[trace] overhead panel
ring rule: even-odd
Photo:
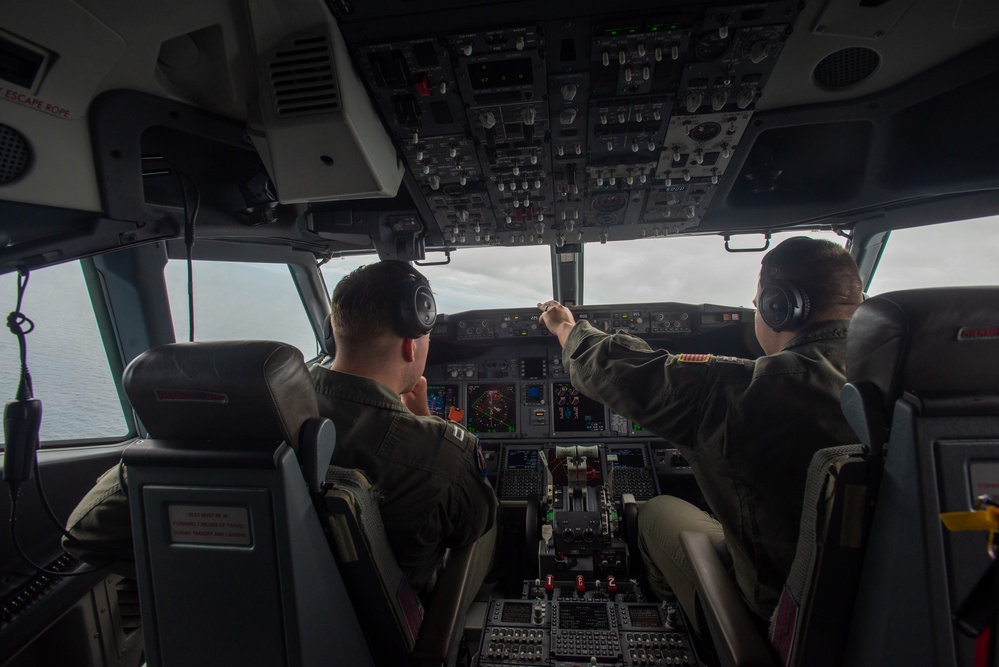
[[[396,144],[436,220],[445,244],[505,245],[578,243],[695,232],[741,140],[797,16],[797,2],[775,2],[673,11],[669,14],[532,22],[431,36],[414,36],[356,45],[352,53]]]

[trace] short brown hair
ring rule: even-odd
[[[339,281],[334,289],[331,301],[331,324],[337,344],[361,345],[389,330],[403,337],[401,308],[407,285],[418,281],[427,283],[426,278],[417,270],[404,262],[391,260],[360,266]]]
[[[855,260],[845,248],[831,241],[800,236],[786,239],[764,256],[761,269],[761,276],[788,281],[807,294],[812,313],[820,314],[830,310],[859,305],[863,299],[863,288]]]

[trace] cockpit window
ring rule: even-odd
[[[764,252],[726,252],[722,236],[706,236],[661,238],[586,245],[584,260],[585,269],[584,304],[643,303],[665,301],[692,303],[709,303],[731,306],[752,307],[761,263]],[[798,232],[773,234],[769,247],[773,248],[786,238],[803,235],[815,238],[825,238],[844,246],[845,239],[831,232]],[[730,247],[737,248],[762,247],[762,236],[732,237]]]
[[[995,259],[999,251],[999,216],[967,220],[892,231],[868,290],[872,294],[904,289],[944,286],[994,285],[999,283],[999,270]]]
[[[26,334],[27,364],[31,375],[34,397],[41,400],[43,409],[40,436],[43,444],[57,441],[118,440],[129,434],[79,261],[31,271],[20,311],[33,322],[35,328]],[[5,328],[0,334],[0,401],[5,402],[15,398],[21,371],[18,339]],[[17,307],[17,273],[0,275],[0,310],[5,315]],[[0,450],[5,435],[0,431]]]
[[[298,347],[307,361],[318,355],[318,344],[287,265],[281,264],[232,262],[198,261],[193,263],[195,341],[241,339],[282,341]],[[170,260],[165,269],[165,274],[176,339],[181,342],[189,340],[189,322],[187,266],[185,261]]]
[[[503,247],[463,248],[451,253],[451,260],[449,264],[416,266],[430,281],[440,313],[453,313],[477,309],[489,309],[531,306],[552,297],[551,257],[549,246],[520,247],[513,251]],[[345,275],[359,266],[378,261],[375,256],[334,259],[321,267],[329,291]],[[429,252],[425,262],[432,263],[444,260],[444,254]]]

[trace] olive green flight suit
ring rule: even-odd
[[[493,526],[498,502],[491,486],[484,477],[477,438],[458,424],[433,416],[414,416],[390,388],[372,379],[338,372],[315,366],[309,371],[315,381],[320,414],[331,419],[336,426],[337,438],[333,459],[335,465],[363,469],[380,494],[380,513],[390,545],[400,566],[417,589],[425,588],[435,573],[447,548],[459,548],[475,541]]]
[[[701,491],[722,528],[733,558],[736,580],[746,601],[761,619],[768,619],[778,600],[793,559],[798,533],[807,469],[815,450],[858,441],[841,412],[839,394],[844,383],[845,345],[848,320],[818,323],[799,333],[777,353],[754,360],[653,351],[643,340],[624,334],[606,335],[584,321],[570,331],[562,356],[574,385],[583,393],[602,402],[674,445],[689,461]],[[673,519],[684,521],[683,513],[674,513]]]

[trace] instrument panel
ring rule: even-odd
[[[440,317],[434,329],[426,371],[429,405],[433,413],[461,423],[483,440],[653,438],[645,428],[579,392],[570,382],[557,339],[540,323],[538,309],[473,311]],[[676,352],[694,351],[755,358],[752,310],[705,305],[662,303],[583,307],[573,308],[575,319],[588,321],[603,332],[632,334],[647,340],[653,348],[660,347]]]

